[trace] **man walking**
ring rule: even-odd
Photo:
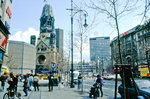
[[[28,86],[29,81],[28,80],[28,76],[27,75],[23,76],[25,77],[23,88],[25,88],[23,90],[25,94],[26,97],[28,94],[28,90],[29,84]]]
[[[5,85],[5,84],[7,77],[6,73],[4,73],[1,77],[1,87],[2,91],[4,91]]]
[[[80,73],[79,75],[78,78],[78,88],[80,91],[82,82],[82,77]]]
[[[51,71],[49,77],[48,75],[49,83],[49,91],[53,91],[54,78],[53,74],[52,73]]]
[[[31,91],[31,89],[33,86],[33,76],[34,75],[30,74],[29,79],[29,91]]]

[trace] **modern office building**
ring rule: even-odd
[[[9,68],[11,73],[12,71],[15,74],[20,74],[33,73],[35,72],[36,64],[36,48],[35,46],[24,42],[18,41],[14,41],[10,40],[9,42],[8,55],[7,65]]]
[[[58,52],[63,54],[63,36],[64,32],[63,34],[63,29],[61,29],[57,28],[56,30],[55,28],[56,34],[56,46],[58,50]]]
[[[110,37],[97,37],[93,38],[90,38],[90,61],[92,62],[96,62],[97,64],[97,70],[98,68],[97,72],[100,68],[101,70],[103,69],[101,68],[106,69],[106,66],[104,66],[104,63],[110,60],[110,54],[111,56],[110,51]]]
[[[11,33],[9,33],[10,26],[10,22],[12,13],[11,12],[12,4],[12,0],[1,0],[0,3],[0,74],[1,72],[1,68],[4,62],[6,62],[3,60],[6,60],[6,56],[8,55],[4,54],[7,52],[7,41],[9,37],[7,36]]]

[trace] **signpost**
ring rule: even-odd
[[[55,67],[55,63],[53,61],[51,64],[52,69],[56,68]]]
[[[54,72],[55,64],[56,63],[52,62],[51,63],[52,72]]]

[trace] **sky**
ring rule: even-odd
[[[40,18],[44,5],[47,3],[51,5],[53,9],[53,12],[55,20],[55,28],[60,28],[64,30],[64,49],[65,49],[66,45],[65,43],[68,42],[68,35],[70,32],[70,12],[67,10],[65,9],[70,8],[71,0],[47,0],[47,2],[42,2],[45,0],[13,0],[12,7],[12,15],[10,29],[10,34],[11,32],[10,39],[12,40],[23,41],[29,43],[30,41],[30,36],[33,35],[39,36],[40,22]],[[98,14],[100,15],[96,15],[96,19],[95,26],[91,29],[89,31],[87,41],[89,41],[90,36],[91,37],[110,36],[111,40],[116,36],[117,36],[117,33],[114,31],[115,29],[111,27],[108,23],[108,19],[106,15],[102,14]],[[120,33],[126,32],[128,30],[134,27],[139,24],[140,24],[141,20],[141,16],[137,16],[137,14],[139,10],[138,10],[134,12],[136,13],[130,13],[130,15],[126,16],[123,17],[119,23],[120,31]],[[86,47],[83,50],[83,58],[85,61],[89,61],[90,60],[89,49],[89,42],[85,42],[87,43],[82,44]],[[86,9],[87,13],[88,11],[87,22],[89,24],[91,24],[91,22],[96,12],[90,9]],[[80,56],[79,52],[80,51],[75,48],[74,49],[74,61],[78,61],[80,60]],[[74,0],[74,3],[80,7],[83,5],[83,0]],[[77,30],[76,23],[74,23],[74,30],[75,32]],[[78,17],[75,14],[74,18],[74,22],[75,22]],[[89,1],[87,0],[85,0],[85,1]],[[69,51],[67,50],[66,50],[67,52]],[[84,8],[86,7],[81,7]]]

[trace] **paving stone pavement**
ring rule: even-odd
[[[54,86],[54,88],[52,92],[49,92],[48,90],[48,86],[42,86],[38,87],[41,89],[38,91],[33,91],[35,90],[29,91],[29,92],[28,96],[23,96],[26,94],[23,91],[23,83],[21,82],[19,82],[18,87],[18,92],[22,93],[21,94],[21,99],[89,99],[89,94],[87,90],[84,90],[84,92],[79,91],[76,87],[78,86],[74,87],[76,88],[71,88],[68,86],[63,87],[65,88],[61,88],[57,86]],[[0,99],[3,99],[3,96],[6,91],[6,89],[4,92],[0,92]],[[98,97],[98,99],[110,99],[109,97],[105,96],[103,97]],[[5,88],[9,87],[8,86],[8,85],[7,83]]]

